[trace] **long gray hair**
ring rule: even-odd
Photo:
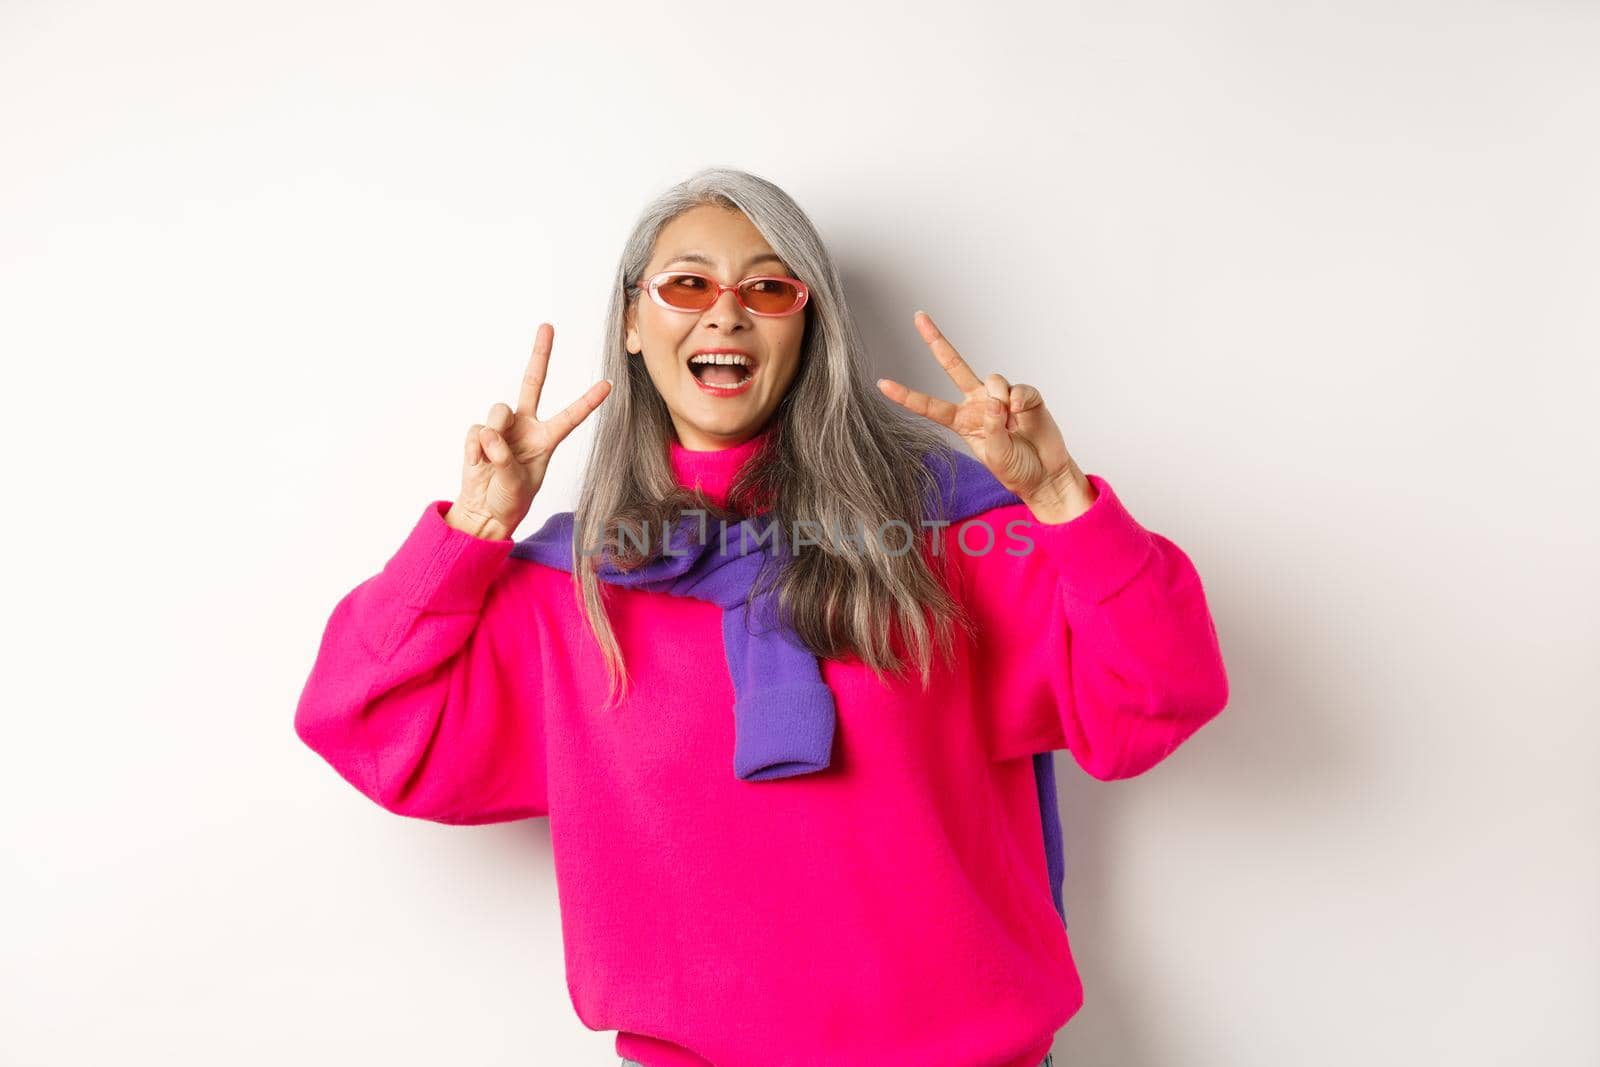
[[[954,463],[954,453],[932,425],[882,397],[868,379],[864,348],[847,307],[838,273],[815,227],[792,198],[772,182],[731,167],[702,169],[657,197],[642,210],[624,246],[609,301],[602,374],[614,387],[600,408],[574,517],[574,573],[589,624],[604,654],[613,701],[629,688],[626,667],[604,608],[594,552],[627,569],[661,555],[659,531],[693,507],[737,521],[740,500],[762,499],[785,531],[798,522],[815,523],[825,544],[795,552],[782,566],[766,567],[756,588],[776,590],[779,618],[811,652],[822,658],[856,657],[883,678],[904,668],[890,631],[897,630],[927,689],[934,643],[949,658],[952,620],[970,635],[971,622],[919,550],[905,550],[903,538],[870,536],[896,519],[918,532],[913,549],[921,548],[923,504],[935,491],[924,453]],[[662,228],[683,212],[706,203],[741,211],[810,291],[799,368],[767,427],[774,432],[742,468],[722,509],[677,482],[668,445],[676,437],[668,409],[640,357],[625,350],[626,315],[643,295],[641,281]],[[869,531],[854,541],[838,538],[838,531]],[[646,536],[654,547],[640,551]]]

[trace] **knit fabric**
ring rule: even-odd
[[[914,671],[883,683],[853,656],[818,662],[837,717],[827,762],[811,772],[753,781],[730,774],[737,692],[724,650],[723,606],[689,596],[602,583],[602,595],[632,680],[627,700],[608,709],[603,661],[568,572],[514,554],[515,541],[473,538],[443,522],[450,501],[432,500],[388,563],[335,604],[295,714],[296,734],[364,796],[391,813],[462,826],[548,815],[570,998],[584,1026],[617,1031],[616,1052],[650,1067],[919,1062],[1035,1067],[1084,999],[1064,923],[1038,887],[1050,879],[1035,757],[1065,748],[1096,779],[1130,778],[1156,765],[1226,705],[1229,686],[1200,579],[1176,544],[1136,523],[1103,477],[1089,475],[1098,495],[1088,511],[1067,523],[1040,524],[1021,503],[999,505],[927,534],[955,594],[978,625],[924,692]],[[673,470],[719,503],[755,440],[728,450],[693,453],[671,442]],[[1024,520],[1032,551],[1008,554],[1010,521]]]
[[[837,711],[815,657],[778,618],[774,589],[751,593],[764,564],[784,561],[792,555],[790,531],[763,509],[756,515],[730,522],[700,514],[686,515],[662,534],[667,550],[650,562],[624,571],[607,556],[597,559],[596,576],[608,583],[706,600],[723,608],[724,652],[735,689],[733,772],[743,780],[758,781],[817,771],[829,765]],[[948,464],[934,454],[924,457],[935,490],[922,515],[925,524],[956,521],[993,508],[1021,502],[980,461],[961,453],[951,453]],[[1057,809],[1052,753],[1033,756],[1052,903],[1066,923],[1063,894],[1064,845]],[[538,532],[518,542],[511,555],[568,571],[574,563],[574,512],[552,515]],[[741,464],[770,436],[770,428],[746,444]],[[693,453],[674,442],[673,453],[679,463],[693,464]],[[647,538],[654,546],[655,530],[646,530]]]

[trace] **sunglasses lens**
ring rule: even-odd
[[[798,285],[784,279],[763,278],[748,281],[741,286],[741,296],[746,307],[758,314],[782,314],[793,309],[801,298]],[[655,292],[670,306],[686,310],[702,310],[711,306],[718,295],[716,288],[703,277],[692,273],[672,273],[663,278]]]
[[[794,307],[799,297],[799,287],[782,279],[768,278],[747,282],[741,290],[745,305],[755,312],[767,314],[780,314]]]
[[[703,309],[713,304],[715,291],[704,278],[693,274],[671,274],[662,280],[656,291],[665,302],[674,307],[694,310]]]

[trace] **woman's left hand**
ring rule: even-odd
[[[1068,451],[1061,433],[1036,387],[1024,384],[1012,385],[998,372],[981,381],[924,311],[913,316],[918,331],[965,399],[957,404],[916,391],[890,379],[877,380],[883,394],[907,409],[957,432],[1006,489],[1017,495],[1042,523],[1067,522],[1086,511],[1096,498],[1096,492]]]

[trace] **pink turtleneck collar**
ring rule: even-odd
[[[674,436],[669,443],[670,459],[680,485],[692,488],[698,484],[707,499],[720,506],[726,506],[728,492],[736,475],[745,462],[760,450],[773,431],[770,425],[744,442],[727,448],[699,451],[688,449]]]

